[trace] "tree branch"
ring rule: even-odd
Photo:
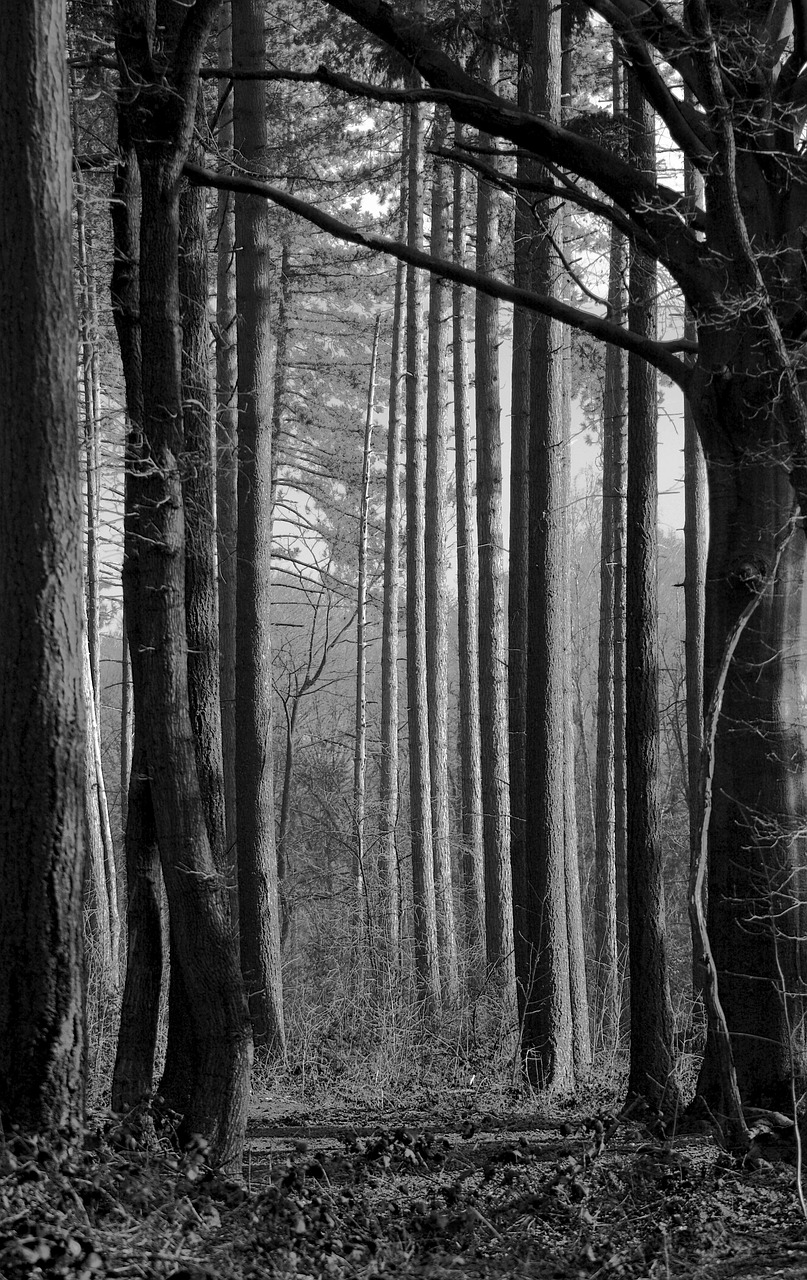
[[[328,234],[374,251],[383,252],[419,268],[538,313],[545,314],[642,357],[686,390],[690,377],[689,366],[678,354],[696,354],[697,344],[684,339],[664,342],[649,339],[625,329],[609,320],[596,316],[558,300],[533,293],[449,262],[437,259],[426,253],[373,233],[361,231],[306,202],[264,182],[245,177],[215,173],[198,165],[186,163],[183,171],[190,181],[202,185],[263,197],[302,217]]]
[[[689,224],[691,205],[683,194],[658,184],[611,150],[563,126],[519,110],[473,78],[440,49],[428,44],[418,23],[400,16],[387,0],[327,0],[331,7],[351,18],[407,58],[431,87],[450,92],[444,97],[454,119],[487,133],[508,139],[545,162],[552,162],[593,182],[655,240],[655,255],[666,267],[693,306],[702,308],[714,294],[712,273],[704,261],[700,245]]]

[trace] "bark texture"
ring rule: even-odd
[[[0,361],[0,680],[2,787],[0,791],[0,1096],[3,1122],[31,1130],[53,1130],[83,1122],[84,1086],[83,953],[81,911],[85,850],[82,807],[84,731],[82,695],[82,528],[75,399],[76,360],[71,247],[71,156],[66,76],[65,6],[60,0],[49,0],[8,13],[0,49],[0,116],[4,139],[4,161],[0,174],[0,277],[2,292]]]

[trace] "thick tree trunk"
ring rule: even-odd
[[[143,407],[139,466],[136,462],[132,498],[138,503],[140,524],[137,607],[142,651],[134,675],[142,681],[138,712],[142,713],[156,825],[170,912],[172,937],[192,1013],[194,1081],[179,1137],[200,1134],[208,1141],[212,1160],[232,1168],[240,1164],[247,1113],[252,1042],[234,938],[230,929],[226,885],[213,860],[197,772],[189,707],[185,618],[184,527],[179,459],[182,451],[181,359],[179,336],[178,248],[179,244],[179,176],[192,136],[196,91],[195,74],[214,11],[212,3],[196,14],[197,22],[184,22],[174,42],[170,71],[120,109],[126,113],[138,155],[142,186],[140,285]],[[133,0],[121,7],[118,47],[124,88],[131,90],[130,76],[137,76],[138,87],[152,76],[149,11]]]
[[[431,821],[428,708],[426,673],[425,553],[424,545],[426,444],[425,433],[426,371],[423,347],[423,314],[424,286],[423,273],[408,266],[406,276],[407,308],[406,333],[406,568],[407,669],[411,835],[415,960],[419,996],[427,1018],[437,1018],[441,1007]],[[423,235],[423,161],[424,111],[417,103],[410,111],[408,183],[408,240],[411,247],[421,248]]]
[[[2,708],[0,815],[0,1110],[3,1122],[34,1130],[54,1130],[84,1122],[84,971],[81,904],[85,850],[82,810],[84,711],[81,693],[82,529],[75,398],[76,361],[72,271],[70,139],[66,76],[65,5],[59,0],[45,0],[8,12],[0,45],[0,117],[5,154],[0,175],[0,269],[4,298],[0,324],[0,584],[0,704]]]
[[[237,624],[236,655],[236,709],[237,827],[241,955],[256,1041],[281,1052],[284,1036],[272,754],[272,717],[270,606],[271,529],[271,403],[270,210],[265,201],[241,195],[236,200],[239,421]],[[234,88],[235,144],[240,163],[253,172],[262,170],[267,144],[266,87],[259,81],[237,80]],[[265,61],[264,10],[258,0],[233,6],[233,62],[240,69],[262,68]]]
[[[453,369],[454,391],[455,474],[457,497],[457,568],[460,760],[462,773],[462,835],[461,872],[464,936],[469,990],[474,996],[481,990],[485,968],[484,862],[481,775],[478,602],[479,574],[469,392],[470,374],[468,358],[469,292],[461,285],[453,286]],[[466,266],[466,242],[467,180],[464,167],[454,166],[453,261]],[[462,131],[458,128],[454,137],[457,145],[462,145]]]
[[[513,910],[510,841],[508,699],[505,576],[502,500],[501,415],[498,355],[500,337],[498,301],[477,292],[475,304],[475,398],[477,445],[477,523],[479,566],[479,662],[481,759],[485,884],[486,959],[503,1006],[505,1021],[515,1017],[515,965],[513,947]],[[478,182],[476,224],[476,269],[483,274],[496,273],[500,228],[498,193],[490,183]],[[482,7],[483,33],[480,78],[490,85],[498,79],[499,65],[495,9],[487,0]],[[493,146],[493,138],[480,134],[479,146]]]
[[[797,1092],[804,1088],[805,1064],[801,977],[807,903],[805,829],[807,798],[803,761],[807,747],[803,645],[807,616],[804,535],[798,528],[781,555],[773,587],[766,589],[739,642],[728,673],[722,711],[717,728],[709,845],[708,927],[719,978],[719,994],[729,1027],[740,1093],[745,1105],[789,1107],[791,1074],[795,1066]],[[755,336],[746,330],[737,364],[748,369],[748,376],[736,375],[728,386],[717,378],[702,399],[693,396],[693,406],[714,443],[716,425],[730,426],[737,441],[740,422],[746,446],[734,450],[713,448],[708,452],[710,537],[707,571],[706,656],[705,696],[710,699],[723,649],[742,610],[763,587],[794,516],[793,489],[775,443],[780,427],[767,414],[765,374],[754,369]],[[726,1112],[716,1038],[710,1033],[698,1088],[716,1114]],[[773,441],[766,454],[764,439]]]
[[[452,878],[452,863],[449,824],[448,720],[448,620],[447,599],[448,539],[448,356],[451,296],[450,283],[431,275],[429,285],[428,343],[428,381],[426,419],[427,441],[425,511],[426,663],[429,733],[432,829],[438,944],[442,998],[445,1009],[455,1008],[459,997],[459,981]],[[438,162],[432,175],[430,252],[437,258],[448,258],[451,186],[448,165]],[[435,114],[432,146],[445,146],[448,123],[447,111],[440,107]]]
[[[667,959],[659,794],[657,534],[657,373],[637,356],[628,357],[628,441],[626,667],[628,674],[626,715],[628,810],[628,882],[631,1046],[628,1093],[669,1108],[679,1097],[674,1073],[673,1026]],[[656,265],[634,246],[631,257],[628,312],[628,326],[635,333],[656,334]],[[632,74],[628,76],[628,102],[631,155],[646,173],[655,170],[654,119]]]

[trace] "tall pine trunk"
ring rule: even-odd
[[[462,285],[453,286],[453,369],[454,391],[455,474],[457,498],[457,573],[460,757],[462,776],[462,849],[460,861],[463,909],[463,925],[469,989],[473,995],[481,990],[485,967],[484,862],[480,732],[479,650],[479,560],[477,542],[469,387],[470,377],[468,354],[469,322],[469,294]],[[467,177],[463,165],[454,166],[453,259],[459,266],[466,266]],[[456,146],[462,145],[463,133],[458,126],[455,135]]]
[[[674,1075],[673,1024],[667,961],[659,793],[657,527],[657,371],[632,353],[628,361],[628,428],[626,669],[628,673],[626,716],[628,823],[627,827],[631,1045],[628,1090],[630,1096],[644,1096],[651,1104],[670,1106],[678,1097]],[[627,323],[632,331],[655,337],[657,276],[655,264],[634,245],[631,256]],[[631,156],[645,173],[655,173],[654,118],[632,73],[628,73],[628,104]]]
[[[284,1035],[273,780],[270,603],[271,538],[271,378],[270,211],[266,202],[255,197],[236,197],[236,263],[238,315],[238,537],[236,675],[236,775],[240,937],[242,968],[247,986],[256,1042],[277,1051],[283,1049]],[[262,172],[268,141],[265,86],[260,81],[236,80],[234,91],[234,139],[238,160],[249,172]],[[265,59],[264,10],[258,0],[233,6],[233,64],[242,72],[263,67]]]
[[[507,1023],[515,1016],[515,965],[513,951],[513,914],[510,836],[507,654],[500,415],[499,350],[499,302],[478,292],[475,303],[475,398],[477,445],[477,523],[479,568],[479,663],[481,763],[485,883],[486,958]],[[492,185],[480,179],[477,191],[476,226],[476,269],[483,274],[495,274],[499,249],[500,215],[498,194]],[[495,84],[499,73],[498,31],[494,29],[496,13],[493,3],[483,3],[480,78],[487,84]],[[494,140],[480,134],[479,146],[491,146]]]
[[[459,985],[449,825],[448,714],[448,612],[447,607],[448,508],[448,353],[451,292],[449,282],[431,275],[429,285],[425,508],[426,664],[429,734],[432,829],[438,944],[442,999],[447,1010],[457,1006]],[[451,187],[448,165],[438,162],[432,173],[430,254],[440,259],[448,259]],[[449,117],[444,108],[438,108],[433,121],[433,147],[444,147]]]
[[[407,266],[406,376],[406,579],[407,669],[411,837],[415,962],[419,996],[427,1018],[437,1018],[441,1005],[434,881],[429,753],[428,699],[426,683],[425,502],[426,441],[425,437],[426,373],[423,345],[423,314],[424,288],[423,273]],[[410,115],[408,181],[408,242],[412,248],[422,248],[424,203],[424,112],[420,104],[413,104]]]

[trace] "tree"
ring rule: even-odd
[[[82,912],[85,848],[82,811],[84,728],[82,691],[82,529],[75,404],[76,357],[71,244],[71,154],[66,75],[65,5],[62,0],[44,0],[42,4],[21,6],[7,19],[0,54],[0,118],[4,128],[5,160],[0,173],[0,277],[3,283],[0,354],[0,610],[0,671],[3,786],[0,790],[0,1092],[2,1120],[28,1129],[51,1130],[82,1123],[84,1103],[84,1038]]]
[[[590,7],[610,21],[639,77],[642,89],[676,145],[705,176],[705,209],[695,205],[686,193],[643,172],[606,138],[521,112],[452,60],[415,21],[402,19],[382,0],[328,0],[413,63],[427,84],[429,96],[445,99],[455,120],[498,136],[558,168],[547,188],[614,224],[665,268],[694,313],[697,342],[675,336],[648,337],[554,298],[525,293],[496,279],[470,279],[450,264],[430,264],[451,277],[549,314],[650,361],[688,394],[708,462],[710,507],[705,697],[709,698],[728,634],[773,563],[781,531],[807,503],[807,407],[801,392],[799,364],[805,317],[801,273],[806,185],[801,176],[799,104],[805,88],[805,41],[800,8],[693,0],[683,19],[642,0],[597,0]],[[790,767],[804,749],[801,692],[803,686],[802,601],[806,586],[803,539],[792,539],[776,564],[776,582],[743,632],[730,672],[715,741],[715,805],[710,828],[709,921],[741,1089],[748,1101],[788,1097],[792,1058],[790,1026],[803,1027],[798,1006],[772,1002],[772,991],[797,991],[801,950],[800,835],[807,804],[801,772]],[[721,1070],[710,1030],[700,1086],[711,1106],[721,1106]],[[338,233],[428,266],[427,256],[340,223]],[[694,97],[689,105],[669,88],[657,66],[659,60],[679,76]],[[371,85],[357,90],[375,98],[407,102],[413,93]],[[297,203],[296,210],[335,232],[339,220]],[[772,928],[770,904],[779,892],[791,907]],[[327,71],[317,74],[356,93],[356,87]],[[295,208],[289,196],[272,189],[270,198]]]
[[[645,1097],[657,1106],[679,1100],[674,1074],[673,1023],[669,991],[660,827],[659,774],[657,536],[657,378],[655,369],[634,353],[628,359],[628,455],[626,608],[626,666],[632,677],[627,683],[626,731],[628,821],[627,837],[631,1054],[628,1093]],[[655,262],[634,244],[630,262],[628,324],[635,333],[655,334],[657,275]],[[643,172],[653,172],[656,161],[654,120],[635,76],[629,73],[627,90],[630,155]]]
[[[236,669],[236,808],[241,956],[256,1040],[274,1050],[282,1050],[284,1039],[271,728],[270,566],[272,517],[271,403],[270,223],[266,204],[246,195],[236,199],[235,219],[238,328],[238,505]],[[237,80],[234,89],[234,143],[240,163],[252,171],[263,168],[268,137],[264,85],[259,81]],[[258,0],[233,6],[233,62],[240,71],[262,66],[265,58],[264,11]]]
[[[239,1164],[246,1122],[252,1042],[235,940],[230,928],[226,885],[212,855],[196,764],[188,697],[182,488],[179,464],[183,449],[181,367],[179,332],[179,180],[193,136],[199,62],[218,7],[212,0],[199,0],[190,8],[168,4],[160,7],[160,45],[164,61],[153,60],[158,18],[153,6],[134,0],[121,0],[117,12],[117,49],[121,80],[119,110],[137,156],[142,192],[139,263],[142,415],[129,457],[132,473],[128,496],[137,513],[137,565],[129,564],[134,592],[129,618],[135,684],[136,718],[142,718],[145,742],[139,766],[147,770],[171,922],[171,933],[191,1014],[193,1076],[179,1137],[199,1133],[209,1142],[211,1157],[226,1166]]]

